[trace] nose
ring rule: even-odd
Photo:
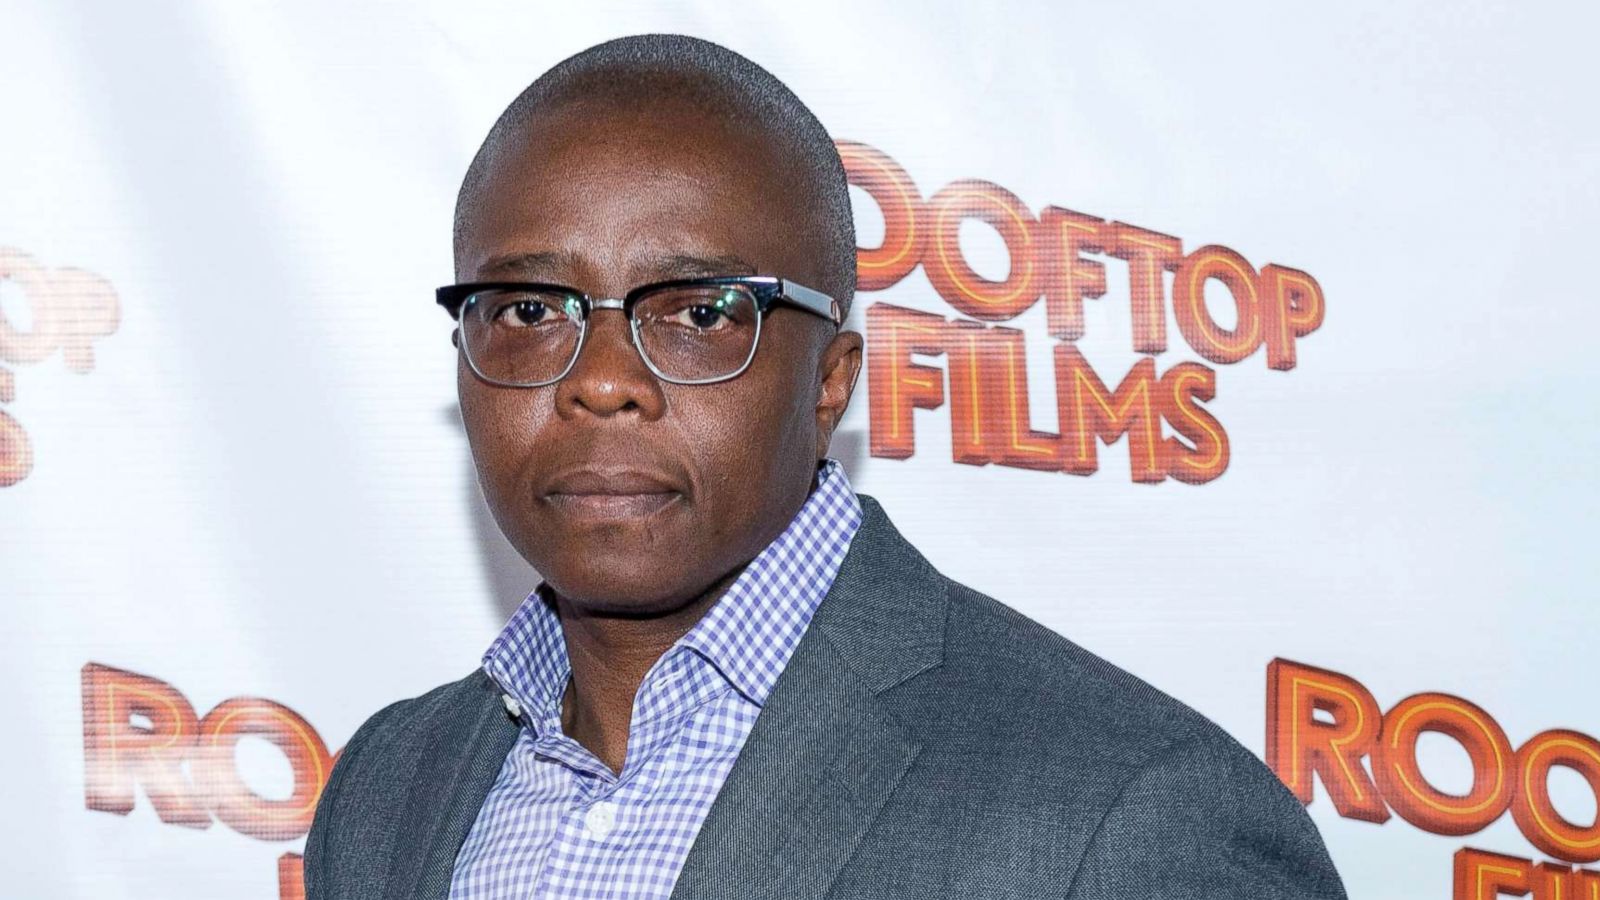
[[[660,382],[645,364],[633,342],[627,318],[621,310],[593,310],[589,317],[583,343],[571,369],[557,385],[556,406],[559,414],[568,418],[590,415],[608,418],[619,414],[632,413],[644,420],[658,419],[664,411],[665,399]]]

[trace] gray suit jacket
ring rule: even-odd
[[[911,898],[1344,898],[1343,889],[1315,827],[1301,806],[1260,761],[1200,714],[1011,609],[941,575],[900,536],[875,500],[862,496],[865,517],[834,583],[764,707],[686,859],[673,900]],[[482,669],[417,698],[400,701],[373,715],[348,742],[322,795],[304,852],[308,900],[442,900],[447,894],[455,858],[519,731]]]

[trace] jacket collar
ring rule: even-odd
[[[862,495],[864,521],[832,587],[763,710],[688,855],[672,900],[748,900],[754,898],[813,900],[823,897],[922,748],[877,695],[942,662],[947,599],[943,578],[900,536],[876,501]]]
[[[944,577],[900,535],[876,499],[859,494],[864,519],[830,591],[813,616],[813,626],[827,636],[835,649],[871,694],[878,694],[942,662],[947,604]]]

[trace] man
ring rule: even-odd
[[[855,494],[827,450],[861,368],[861,336],[840,327],[855,287],[854,236],[844,171],[825,129],[779,81],[740,55],[696,39],[655,35],[612,40],[565,61],[537,80],[503,113],[468,170],[458,201],[454,250],[459,284],[438,292],[457,322],[460,406],[482,487],[500,528],[544,578],[467,678],[377,712],[348,743],[323,794],[304,855],[309,898],[537,898],[1344,897],[1310,818],[1260,762],[1203,717],[996,601],[946,579],[901,538],[878,503]]]

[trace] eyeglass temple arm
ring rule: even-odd
[[[811,312],[829,319],[836,325],[842,324],[843,318],[841,306],[837,300],[824,293],[785,279],[779,281],[782,294],[792,302]]]

